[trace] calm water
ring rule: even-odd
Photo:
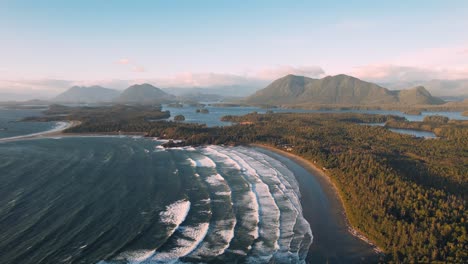
[[[434,115],[439,115],[449,117],[450,119],[463,120],[468,120],[468,117],[462,116],[460,112],[422,112],[422,115],[411,115],[405,114],[399,111],[371,110],[315,110],[293,109],[283,109],[279,108],[271,109],[264,109],[256,107],[215,107],[209,106],[205,107],[209,110],[209,114],[197,113],[195,112],[198,107],[185,107],[181,108],[169,107],[165,105],[162,110],[170,110],[172,118],[175,116],[180,114],[185,116],[186,120],[185,122],[198,123],[203,123],[209,126],[221,126],[230,125],[230,123],[220,121],[220,117],[227,115],[243,115],[254,112],[263,113],[269,110],[271,110],[276,113],[352,113],[376,114],[387,115],[395,115],[404,117],[410,121],[422,121],[425,116]]]
[[[17,122],[17,121],[30,116],[41,116],[41,110],[16,110],[4,109],[0,108],[0,138],[4,138],[13,137],[41,132],[45,131],[50,130],[57,126],[57,122]]]
[[[209,106],[205,107],[209,110],[209,114],[196,113],[196,107],[191,107],[177,108],[164,106],[164,110],[169,110],[171,113],[171,118],[179,114],[184,115],[186,119],[185,122],[196,123],[202,123],[211,126],[223,126],[230,125],[230,122],[224,122],[220,121],[221,117],[228,115],[243,115],[254,112],[263,113],[269,110],[256,107],[215,107]],[[370,114],[395,115],[404,117],[410,121],[422,121],[425,116],[438,115],[449,117],[450,119],[463,120],[468,120],[468,117],[462,116],[460,112],[423,112],[422,115],[410,115],[397,111],[371,110],[314,110],[292,109],[269,109],[276,113],[345,113],[359,113]],[[422,131],[407,129],[388,129],[397,133],[406,134],[418,137],[431,138],[436,138],[435,134],[431,132]],[[377,123],[368,125],[379,125],[383,127],[384,123]]]
[[[397,133],[409,135],[422,138],[437,138],[437,136],[432,132],[418,130],[408,129],[388,128],[389,130]],[[361,123],[361,125],[376,126],[385,126],[385,123]]]
[[[389,130],[397,133],[411,135],[416,137],[427,138],[437,138],[437,136],[432,132],[415,130],[409,129],[405,129],[389,128]]]

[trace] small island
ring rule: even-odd
[[[177,115],[174,117],[174,121],[185,121],[185,116],[181,115]]]
[[[420,110],[412,109],[410,110],[403,111],[404,114],[413,115],[421,115],[422,113]]]
[[[205,114],[209,113],[209,110],[205,108],[200,108],[202,109],[198,109],[197,108],[196,113],[201,113]]]

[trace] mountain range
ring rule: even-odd
[[[144,104],[149,103],[160,103],[173,101],[177,98],[173,95],[169,94],[158,88],[150,84],[145,83],[141,84],[133,85],[123,91],[120,95],[115,101],[122,103],[140,103]]]
[[[463,100],[464,98],[468,98],[468,79],[448,80],[435,79],[427,81],[417,81],[403,82],[405,81],[395,82],[381,83],[382,86],[391,89],[404,89],[408,87],[420,86],[424,86],[428,90],[435,96],[444,97],[458,98],[458,100]]]
[[[404,90],[390,90],[376,84],[364,81],[354,77],[342,74],[319,79],[315,79],[302,76],[288,75],[274,81],[266,87],[245,98],[245,102],[255,104],[288,105],[311,104],[358,105],[423,105],[444,104],[443,100],[433,96],[422,86]],[[190,92],[190,90],[179,90],[172,88],[160,89],[150,84],[145,83],[130,86],[122,92],[98,86],[85,87],[75,86],[55,97],[52,101],[61,102],[85,102],[89,103],[104,102],[133,103],[161,103],[192,100],[199,101],[208,100],[207,98],[222,100],[222,97],[202,93],[203,89]],[[178,96],[174,95],[166,91],[178,92]]]
[[[432,96],[425,88],[421,86],[405,90],[392,91],[373,83],[367,82],[351,76],[340,74],[342,75],[330,76],[320,79],[315,79],[302,76],[288,75],[273,82],[265,88],[258,91],[245,99],[247,103],[282,105],[307,104],[324,104],[347,105],[387,105],[392,104],[405,105],[428,104],[443,104],[444,100]]]
[[[64,92],[56,96],[53,100],[57,102],[72,103],[77,103],[82,102],[87,103],[110,102],[117,98],[120,94],[119,91],[99,86],[88,86],[90,87],[82,86],[73,86]]]

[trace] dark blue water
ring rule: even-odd
[[[430,138],[437,138],[437,137],[433,132],[417,130],[409,129],[387,128],[391,131],[397,133],[409,135],[416,137],[432,139]],[[385,123],[361,123],[361,125],[374,126],[385,126]]]
[[[0,108],[0,138],[6,138],[19,136],[23,135],[32,134],[45,131],[50,130],[57,126],[57,122],[17,122],[25,117],[36,116],[40,116],[42,110],[22,110],[4,109]]]
[[[159,142],[144,138],[110,137],[70,137],[58,139],[41,139],[0,143],[0,263],[149,263],[165,263],[179,260],[188,262],[209,261],[230,263],[235,261],[259,263],[271,261],[295,263],[303,262],[313,237],[309,225],[302,215],[299,188],[292,172],[278,160],[249,148],[238,147],[232,148],[213,146],[204,148],[162,149]]]
[[[300,189],[294,174],[281,159],[249,148],[232,148],[212,146],[205,148],[162,149],[159,142],[149,139],[121,137],[72,137],[8,142],[0,143],[0,263],[163,263],[175,261],[228,263],[233,262],[261,262],[292,263],[303,262],[307,255],[313,232],[302,214]],[[2,110],[0,112],[0,127],[7,127],[0,134],[3,138],[35,133],[52,129],[57,123],[10,122],[32,115],[41,115],[39,110]],[[261,113],[267,110],[252,107],[224,108],[208,107],[210,114],[195,113],[195,108],[170,108],[171,115],[184,114],[189,122],[201,122],[211,126],[227,124],[218,120],[223,115],[241,115],[256,111]],[[276,112],[326,112],[297,110],[272,109]],[[320,257],[326,250],[322,244],[314,249]],[[366,113],[395,114],[390,111],[357,111]],[[356,241],[350,247],[365,248]],[[330,259],[343,259],[344,255],[334,257],[330,255]]]

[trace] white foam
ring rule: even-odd
[[[221,255],[226,252],[247,256],[247,263],[270,262],[272,258],[279,263],[304,263],[305,255],[301,249],[306,249],[310,246],[312,233],[309,225],[302,215],[299,187],[293,173],[281,162],[265,154],[243,147],[234,147],[230,148],[214,146],[189,150],[199,150],[207,156],[192,155],[187,159],[192,167],[196,168],[194,175],[207,183],[211,194],[211,199],[202,200],[206,203],[221,203],[229,205],[231,209],[233,205],[231,188],[224,177],[241,177],[248,185],[248,189],[239,189],[235,203],[243,209],[242,222],[235,218],[212,219],[212,223],[202,223],[190,225],[182,225],[190,209],[190,202],[185,200],[178,201],[166,207],[165,211],[160,214],[162,222],[174,227],[168,236],[172,236],[173,246],[158,250],[143,250],[131,252],[125,252],[125,259],[133,261],[129,263],[181,263],[180,258],[186,256],[204,261],[204,257],[213,257]],[[254,240],[253,244],[248,247],[249,251],[243,250],[229,250],[230,243],[236,235],[235,228],[238,224],[247,229]],[[236,169],[239,173],[230,174]]]
[[[193,257],[197,257],[201,258],[206,257],[211,257],[218,256],[224,253],[229,246],[231,241],[234,236],[234,228],[236,224],[236,218],[220,220],[214,222],[213,225],[216,229],[209,234],[210,236],[216,242],[209,243],[204,241],[199,248],[189,256]]]
[[[192,167],[196,167],[197,165],[197,164],[193,159],[189,158],[186,159],[190,162],[190,163]],[[197,173],[196,176],[199,176]]]
[[[117,261],[125,261],[129,264],[137,264],[142,262],[146,260],[152,256],[155,252],[155,250],[151,249],[149,250],[137,250],[124,252],[118,255],[115,259]],[[103,262],[106,263],[108,262]]]
[[[185,150],[190,151],[196,151],[196,148],[195,148],[191,146],[187,146],[186,148],[185,146]]]
[[[190,205],[191,205],[190,201],[186,200],[179,200],[174,203],[167,206],[166,205],[165,211],[160,212],[160,221],[163,223],[170,225],[176,225],[176,229],[185,219],[190,209]]]
[[[231,194],[231,191],[219,191],[214,193],[218,196],[231,196],[232,192]]]
[[[249,223],[254,227],[251,228],[250,235],[256,240],[259,236],[259,232],[258,223],[260,222],[259,209],[259,204],[257,196],[255,193],[254,186],[251,181],[247,180],[245,174],[243,177],[248,181],[250,191],[244,194],[241,198],[240,204],[247,209],[250,209],[246,212],[245,219],[242,220]],[[207,154],[215,155],[223,160],[224,164],[229,164],[240,171],[245,167],[245,163],[243,160],[236,158],[231,148],[229,152],[226,152],[223,148],[215,146],[211,146],[205,150]]]
[[[212,195],[219,196],[227,196],[227,198],[212,200],[212,203],[219,203],[223,204],[222,212],[226,217],[226,213],[230,211],[232,216],[226,219],[213,221],[210,227],[210,231],[207,235],[208,237],[207,241],[203,241],[197,249],[189,255],[192,257],[196,257],[202,259],[205,257],[214,257],[223,254],[225,250],[229,247],[231,241],[234,236],[234,229],[236,224],[236,220],[232,211],[232,205],[231,190],[225,179],[218,173],[217,173],[204,177],[205,182],[207,183]],[[214,168],[213,171],[217,171]]]
[[[302,248],[308,248],[312,241],[305,238],[307,237],[313,238],[309,223],[304,218],[302,214],[302,207],[300,201],[301,196],[297,182],[293,173],[283,164],[277,160],[265,154],[257,152],[247,148],[239,148],[239,151],[259,161],[265,166],[258,166],[261,168],[261,174],[268,184],[273,184],[277,186],[274,190],[273,195],[280,198],[281,199],[277,199],[279,207],[282,208],[281,221],[281,236],[279,241],[281,250],[275,254],[275,258],[282,258],[286,259],[299,256],[298,251]],[[292,247],[291,242],[295,239],[307,244],[301,245],[296,245]],[[288,199],[282,199],[279,197],[284,197]]]
[[[202,223],[192,226],[181,226],[180,229],[182,233],[184,238],[178,238],[176,242],[176,246],[167,251],[156,252],[150,261],[161,262],[173,262],[178,260],[179,258],[187,255],[197,248],[198,245],[202,242],[208,231],[209,227],[209,223]]]
[[[211,175],[205,178],[205,181],[211,185],[214,186],[224,185],[223,186],[227,185],[223,177],[219,174],[213,174],[215,175]]]
[[[160,221],[165,224],[173,226],[171,230],[168,235],[169,237],[179,228],[181,224],[185,219],[190,209],[190,201],[184,200],[180,200],[166,206],[165,210],[160,213]],[[147,249],[145,250],[139,250],[127,251],[120,254],[114,259],[117,261],[126,261],[132,264],[137,264],[143,262],[145,262],[156,254],[156,249]],[[102,261],[99,263],[106,263],[108,262]]]
[[[239,170],[241,170],[241,168],[237,162],[236,162],[227,155],[219,151],[223,148],[221,148],[216,146],[209,146],[207,147],[202,149],[202,152],[209,156],[216,157],[221,160],[218,161],[229,167]]]
[[[268,262],[278,248],[279,247],[277,242],[280,235],[280,211],[272,194],[268,185],[263,182],[261,174],[258,170],[262,169],[263,165],[254,159],[236,150],[232,149],[230,151],[232,159],[239,163],[242,168],[244,169],[246,177],[253,186],[253,190],[257,198],[259,205],[259,215],[260,219],[259,228],[259,235],[261,239],[254,243],[253,248],[255,254],[257,258],[260,257],[260,260]]]
[[[208,157],[204,156],[200,156],[199,158],[196,158],[196,160],[189,158],[187,159],[190,161],[192,166],[197,167],[206,167],[215,168],[216,166],[215,162],[213,160]]]
[[[238,175],[245,180],[249,187],[249,191],[244,193],[240,193],[236,202],[237,206],[241,206],[245,210],[242,219],[242,226],[248,230],[250,230],[248,233],[254,240],[260,237],[262,231],[259,228],[259,224],[261,220],[260,213],[260,205],[265,202],[259,200],[266,197],[260,193],[262,193],[268,196],[265,186],[259,187],[260,192],[258,194],[257,184],[261,184],[254,179],[256,174],[255,170],[249,166],[243,159],[236,156],[236,148],[228,148],[216,146],[210,146],[203,149],[203,153],[212,157],[218,163],[222,163],[224,168],[237,170],[242,175]],[[269,204],[274,208],[274,201],[270,200]],[[221,194],[220,192],[215,194]],[[275,234],[278,232],[272,232]],[[245,255],[247,252],[243,252]]]

